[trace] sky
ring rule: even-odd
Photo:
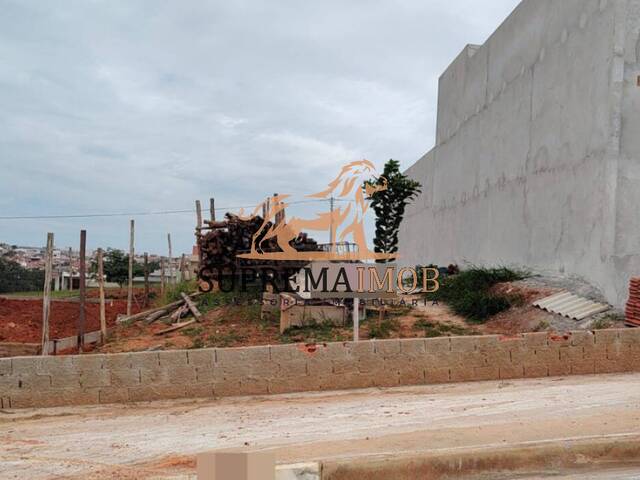
[[[195,222],[194,201],[199,198],[208,209],[209,198],[215,197],[218,208],[255,205],[274,192],[292,194],[296,200],[323,189],[344,163],[366,157],[382,169],[384,162],[393,157],[406,169],[434,146],[438,77],[467,43],[483,43],[519,2],[512,0],[473,0],[326,0],[321,2],[237,0],[194,1],[72,0],[53,2],[26,0],[0,0],[0,217],[179,211],[187,212],[162,215],[0,220],[0,242],[36,246],[45,245],[47,232],[54,232],[56,247],[78,246],[80,229],[87,229],[88,248],[128,248],[129,218],[136,219],[136,250],[166,255],[169,232],[175,253],[191,252]],[[303,206],[288,214],[307,216],[327,207]],[[323,234],[311,235],[324,242]]]

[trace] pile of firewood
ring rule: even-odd
[[[202,314],[198,309],[194,301],[201,293],[195,293],[188,295],[181,292],[181,299],[166,305],[142,312],[126,317],[119,318],[117,323],[121,324],[139,321],[149,325],[159,320],[163,320],[171,326],[155,333],[159,335],[175,331],[197,322],[201,322]],[[186,321],[180,320],[189,314],[193,314],[193,318]]]
[[[261,261],[237,258],[237,255],[250,252],[255,235],[259,233],[257,238],[262,252],[276,252],[280,251],[275,238],[264,239],[265,234],[272,228],[273,223],[269,222],[263,226],[263,218],[258,215],[247,220],[227,212],[224,221],[205,221],[206,227],[198,231],[198,244],[200,259],[199,279],[202,291],[210,291],[213,287],[214,282],[220,281],[219,276],[225,272],[238,271],[240,267],[267,266],[277,269],[281,262],[269,261]],[[298,237],[291,242],[291,246],[299,251],[318,251],[321,247],[305,233],[301,233]],[[281,217],[279,221],[285,221]]]

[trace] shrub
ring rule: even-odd
[[[515,303],[520,300],[516,297],[511,297],[503,295],[493,294],[490,291],[493,286],[499,283],[521,280],[529,276],[528,272],[511,270],[505,267],[487,269],[486,268],[473,267],[456,275],[449,276],[441,280],[439,291],[428,295],[429,299],[446,302],[455,313],[464,317],[473,322],[482,323],[492,316],[508,309]]]

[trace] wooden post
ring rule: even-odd
[[[79,282],[80,304],[78,331],[78,349],[80,353],[83,352],[86,317],[85,307],[86,305],[86,230],[81,230],[80,235],[80,247],[79,270]]]
[[[164,297],[165,291],[165,261],[164,257],[161,257],[160,262],[161,279],[161,283],[160,287],[161,289],[160,294],[161,292],[161,297]]]
[[[72,248],[70,247],[68,251],[69,267],[69,281],[68,290],[73,290],[73,263]]]
[[[149,270],[148,257],[148,253],[144,252],[144,287],[145,303],[145,307],[147,307],[149,303]]]
[[[353,302],[353,328],[354,342],[358,342],[359,340],[359,299],[354,297]]]
[[[215,221],[216,216],[215,215],[215,202],[214,198],[210,198],[210,215],[211,221]]]
[[[45,277],[43,299],[43,318],[41,354],[44,356],[48,355],[49,337],[49,324],[50,308],[51,286],[52,279],[53,259],[54,235],[53,233],[48,233],[47,236],[46,257],[45,264]]]
[[[187,278],[188,266],[188,262],[187,258],[185,254],[182,254],[181,261],[181,278],[183,281],[188,280],[191,278]]]
[[[196,203],[196,216],[197,218],[196,233],[199,234],[202,227],[202,211],[201,204],[200,200],[196,200],[195,205]]]
[[[100,247],[97,253],[98,273],[99,293],[99,297],[100,305],[99,303],[100,324],[102,339],[102,344],[106,343],[107,333],[106,317],[105,302],[104,279],[103,251]]]
[[[134,253],[134,241],[135,221],[132,219],[130,222],[130,237],[129,254],[128,277],[128,285],[127,308],[127,316],[130,316],[132,312],[133,292],[133,277]]]
[[[169,256],[168,260],[169,264],[169,280],[170,284],[174,285],[175,284],[175,280],[173,271],[172,256],[172,252],[171,235],[169,232],[167,236],[168,240],[168,252]]]

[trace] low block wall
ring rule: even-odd
[[[560,336],[543,333],[526,334],[513,338],[492,336],[350,342],[313,345],[285,345],[242,348],[147,352],[123,354],[37,357],[20,357],[0,359],[0,408],[15,408],[127,402],[180,398],[247,395],[361,388],[571,375],[640,371],[640,329],[573,332]]]

